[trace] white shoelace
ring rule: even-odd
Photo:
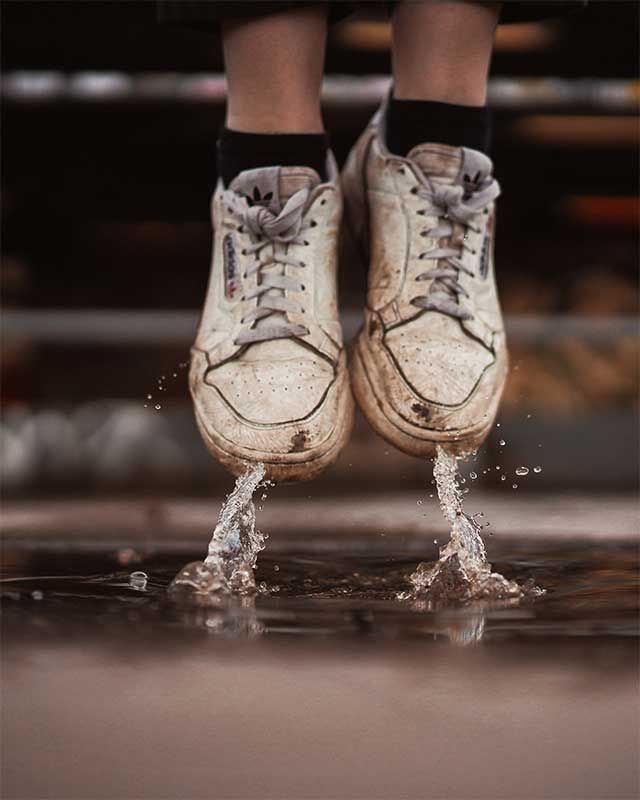
[[[463,186],[432,183],[426,176],[422,185],[412,191],[427,202],[427,207],[417,212],[422,215],[436,214],[438,220],[437,225],[421,232],[422,236],[428,236],[438,239],[452,236],[454,223],[460,223],[467,229],[480,232],[473,224],[481,213],[487,213],[490,205],[500,193],[499,183],[493,178],[488,176],[472,193],[466,193]],[[460,262],[466,245],[462,242],[459,246],[437,247],[420,254],[419,259],[437,259],[446,262],[417,276],[416,281],[433,279],[427,295],[418,295],[411,300],[413,304],[427,310],[434,310],[459,319],[471,319],[473,315],[461,308],[458,298],[469,295],[459,282],[461,271],[473,277],[475,273]]]
[[[290,265],[299,268],[304,268],[306,263],[287,254],[292,245],[305,246],[309,244],[301,235],[304,230],[315,225],[313,221],[305,224],[303,217],[310,191],[306,188],[293,193],[278,215],[263,206],[249,206],[243,196],[229,190],[223,194],[223,201],[242,221],[241,227],[245,227],[250,233],[252,243],[243,251],[243,255],[256,254],[255,263],[247,268],[244,275],[245,279],[257,274],[256,287],[243,295],[243,301],[257,300],[256,305],[240,320],[245,327],[235,339],[236,346],[275,339],[304,336],[310,332],[306,326],[289,322],[284,315],[288,312],[305,313],[304,306],[284,296],[284,291],[301,292],[305,289],[304,284],[290,276],[284,275],[278,266]],[[253,328],[253,322],[277,315],[277,320],[272,324]],[[282,292],[277,295],[268,293],[274,289]]]

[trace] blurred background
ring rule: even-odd
[[[23,2],[2,3],[2,383],[1,459],[4,497],[185,494],[207,494],[230,486],[229,476],[209,457],[196,432],[187,392],[186,363],[208,277],[210,244],[208,203],[215,179],[215,138],[224,116],[225,89],[219,38],[202,32],[157,25],[152,2]],[[531,473],[517,481],[520,492],[579,490],[633,491],[637,485],[638,299],[638,3],[597,1],[569,18],[499,28],[489,95],[495,116],[494,161],[503,192],[498,215],[497,271],[510,341],[512,367],[499,424],[473,466],[484,488],[510,492],[516,466],[528,465]],[[389,24],[375,4],[331,30],[324,95],[325,120],[341,163],[389,85]],[[335,466],[311,486],[291,487],[293,494],[424,488],[430,476],[424,464],[392,450],[359,419],[351,443]],[[359,265],[342,264],[340,292],[347,336],[358,329],[366,276]]]

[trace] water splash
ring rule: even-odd
[[[482,528],[475,518],[464,513],[461,490],[458,482],[457,457],[438,447],[434,467],[434,473],[441,510],[451,526],[450,542],[440,549],[440,558],[435,564],[424,562],[419,564],[409,579],[412,588],[410,592],[399,594],[400,599],[424,598],[434,604],[465,603],[477,600],[518,600],[526,596],[541,594],[541,590],[528,583],[522,586],[491,570],[481,532]]]
[[[169,587],[169,592],[174,592],[209,596],[217,593],[247,595],[257,591],[254,574],[258,553],[265,548],[265,536],[256,527],[256,519],[253,495],[265,477],[265,466],[258,462],[237,479],[234,489],[224,502],[204,561],[187,564],[178,574]]]

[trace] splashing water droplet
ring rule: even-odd
[[[186,590],[202,595],[218,593],[250,594],[257,590],[253,571],[260,551],[264,549],[267,536],[255,528],[255,509],[252,496],[264,478],[266,468],[260,463],[254,465],[244,474],[238,477],[234,488],[223,504],[204,562],[194,562],[184,567],[169,587],[170,591]]]
[[[139,591],[144,591],[147,585],[148,577],[146,573],[141,571],[135,571],[130,574],[129,579],[129,586],[133,589]]]
[[[159,411],[160,409],[161,411],[161,405],[159,404],[155,404],[154,408]]]
[[[506,475],[503,474],[500,479],[501,481],[505,481],[506,479]]]
[[[506,441],[504,439],[500,439],[499,441],[499,445],[501,446],[505,446],[506,445]]]
[[[476,480],[478,476],[476,475],[478,474],[472,471],[473,472],[470,472],[469,476],[471,480]]]
[[[533,472],[536,473],[541,473],[542,471],[542,467],[540,466],[536,466],[533,468]]]
[[[517,467],[515,471],[516,475],[521,476],[526,476],[529,472],[529,468],[524,466],[519,466],[521,467]]]
[[[423,505],[424,500],[419,499],[418,501],[417,499],[417,505],[419,506]]]
[[[516,489],[518,488],[518,484],[514,483],[513,485],[512,483],[512,489]]]
[[[457,458],[438,447],[434,467],[434,473],[441,510],[451,526],[451,538],[447,545],[440,549],[440,557],[435,565],[425,562],[419,564],[409,580],[413,590],[397,594],[398,599],[428,600],[435,603],[469,602],[476,599],[518,599],[528,594],[528,590],[492,571],[487,559],[483,540],[480,534],[482,527],[476,519],[465,514],[462,507],[462,496],[469,489],[461,489],[457,477]],[[532,593],[541,593],[536,589]]]
[[[152,398],[152,394],[147,394],[146,398],[147,400],[151,400]]]

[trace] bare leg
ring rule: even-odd
[[[394,96],[399,99],[427,100],[461,105],[480,106],[485,105],[488,72],[501,3],[482,4],[461,0],[405,0],[396,7],[393,16],[393,49]]]
[[[321,7],[313,6],[252,19],[226,22],[223,26],[223,36],[225,67],[228,85],[227,127],[237,131],[260,133],[316,133],[324,131],[320,108],[320,94],[324,63],[327,26],[326,10]]]

